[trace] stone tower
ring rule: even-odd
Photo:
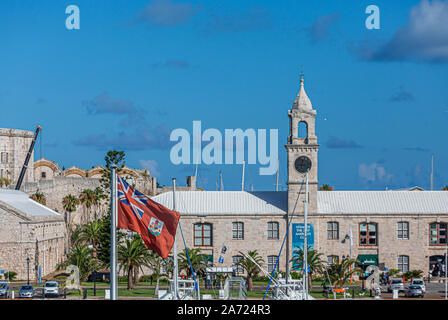
[[[308,212],[313,213],[317,212],[317,196],[318,174],[318,151],[319,147],[315,131],[316,110],[313,110],[311,102],[306,93],[304,87],[303,75],[300,80],[300,89],[298,94],[293,103],[292,109],[288,111],[290,132],[287,143],[285,146],[288,154],[287,160],[288,176],[288,213],[291,214],[293,210],[301,184],[305,177],[304,173],[299,172],[300,168],[304,161],[311,163],[308,180],[309,201]],[[296,207],[296,213],[303,213],[303,202],[305,199],[305,184],[304,182],[300,197]]]

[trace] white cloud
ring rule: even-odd
[[[145,169],[148,169],[151,176],[155,177],[160,178],[160,172],[158,171],[158,167],[159,165],[157,161],[153,160],[139,160],[140,165]]]
[[[363,163],[359,165],[358,170],[358,174],[360,178],[364,181],[368,183],[385,182],[389,182],[393,178],[393,174],[389,174],[384,167],[377,163],[367,164]]]

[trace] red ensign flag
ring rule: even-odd
[[[152,200],[131,186],[117,174],[117,187],[118,197],[117,212],[118,228],[134,231],[140,234],[147,248],[155,252],[165,259],[167,258],[173,246],[177,227],[180,217],[180,213],[169,209],[158,203]]]

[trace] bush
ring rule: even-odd
[[[141,276],[139,281],[142,282],[151,282],[152,276],[150,275],[144,275],[142,276]]]
[[[295,280],[300,279],[302,278],[302,274],[300,274],[297,272],[294,271],[290,273],[291,278]]]
[[[118,282],[128,282],[128,277],[126,276],[118,276],[117,279]]]
[[[4,276],[5,280],[9,280],[8,279],[11,281],[15,280],[17,275],[17,273],[13,271],[8,271],[10,272],[5,272]]]
[[[422,278],[423,274],[423,271],[421,270],[412,270],[405,273],[404,276],[406,280],[411,280],[415,278]]]

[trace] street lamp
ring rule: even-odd
[[[29,286],[30,282],[29,275],[29,269],[30,259],[28,256],[26,260],[27,262],[27,283]]]

